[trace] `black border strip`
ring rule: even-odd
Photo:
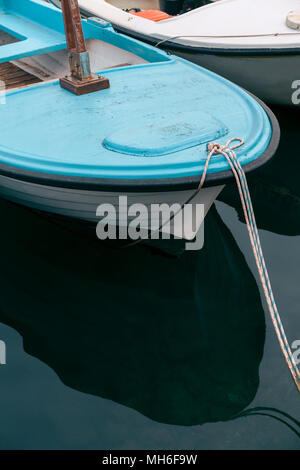
[[[119,179],[82,177],[35,172],[19,168],[4,164],[0,164],[0,175],[27,182],[55,187],[83,190],[89,190],[93,191],[97,190],[110,191],[147,192],[181,190],[196,188],[199,184],[201,175],[196,175],[174,178],[148,179]],[[263,108],[269,117],[272,129],[272,136],[269,145],[263,154],[253,161],[243,166],[244,172],[249,173],[265,165],[274,155],[278,147],[280,139],[280,129],[279,124],[273,112],[259,99],[247,91]],[[230,169],[222,172],[213,173],[206,176],[204,187],[221,185],[233,180],[233,175]]]
[[[156,46],[159,42],[164,41],[162,44],[157,46],[158,48],[165,49],[171,52],[179,51],[191,54],[209,54],[216,55],[252,57],[286,55],[296,55],[300,56],[300,47],[288,48],[255,48],[251,49],[239,48],[228,48],[208,47],[202,46],[196,47],[182,44],[169,40],[165,41],[162,39],[151,37],[122,27],[118,25],[113,24],[113,28],[118,32],[147,43],[151,45]]]

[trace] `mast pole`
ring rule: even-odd
[[[60,79],[60,84],[62,87],[75,94],[80,95],[98,91],[102,89],[109,88],[110,84],[108,79],[97,75],[91,72],[90,60],[84,37],[80,13],[78,4],[78,0],[61,0],[61,5],[63,16],[70,68],[71,76]]]

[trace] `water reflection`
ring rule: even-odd
[[[281,423],[288,428],[300,439],[300,422],[289,414],[283,411],[276,408],[270,407],[255,407],[246,410],[240,413],[238,417],[240,418],[244,417],[255,416],[264,416],[269,417]]]
[[[22,208],[0,200],[0,212],[3,223],[0,238],[2,268],[1,273],[0,321],[18,330],[24,338],[24,350],[51,366],[65,384],[79,391],[110,399],[134,409],[156,421],[181,425],[191,425],[229,419],[246,408],[255,396],[259,382],[258,369],[262,357],[265,335],[264,315],[257,287],[243,256],[230,233],[214,209],[207,216],[205,230],[205,248],[199,252],[187,252],[178,258],[165,256],[140,245],[126,250],[116,250],[99,242],[90,243],[69,231]]]

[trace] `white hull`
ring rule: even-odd
[[[189,200],[195,194],[195,190],[155,192],[145,192],[129,193],[82,190],[54,187],[27,182],[0,175],[0,196],[18,204],[27,206],[34,209],[53,214],[93,223],[99,222],[100,217],[96,215],[97,207],[101,204],[112,204],[118,212],[119,202],[119,196],[127,196],[128,206],[133,204],[140,203],[149,208],[151,204],[160,204],[164,203],[171,205],[176,203],[182,205],[188,201],[193,204],[204,204],[204,217],[216,198],[224,186],[216,186],[202,189],[190,202]],[[194,233],[189,234],[185,232],[184,238],[189,239],[194,238]],[[171,227],[171,233],[177,236],[176,227]],[[197,231],[200,226],[194,227]],[[113,221],[108,224],[113,225]]]
[[[228,0],[223,0],[156,23],[121,10],[125,8],[137,7],[146,9],[159,8],[157,0],[144,0],[140,2],[132,0],[78,0],[83,10],[112,23],[117,29],[130,35],[154,44],[165,41],[161,46],[180,56],[209,69],[225,77],[253,93],[268,103],[284,105],[299,105],[300,92],[297,94],[300,63],[300,32],[287,26],[287,15],[300,7],[299,0]],[[175,44],[173,49],[171,43]]]
[[[211,54],[191,53],[187,51],[172,51],[182,57],[206,68],[226,78],[244,88],[268,103],[285,106],[300,105],[300,76],[297,75],[297,70],[300,70],[300,55],[272,56],[228,56]]]

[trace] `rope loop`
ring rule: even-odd
[[[231,169],[236,181],[241,201],[246,223],[251,245],[257,268],[267,305],[273,324],[282,352],[299,392],[300,392],[300,373],[288,342],[283,325],[278,312],[273,293],[261,246],[258,230],[256,224],[254,212],[245,173],[236,155],[235,150],[244,144],[243,138],[232,138],[223,145],[213,142],[207,144],[207,150],[208,154],[198,189],[199,190],[203,187],[210,161],[213,155],[223,155],[226,159]]]
[[[221,154],[224,152],[229,152],[236,149],[240,147],[244,144],[244,140],[241,138],[230,138],[232,139],[228,140],[226,144],[222,145],[218,143],[214,142],[208,143],[207,146],[207,152],[212,152],[212,154]],[[238,143],[230,147],[230,143],[237,141]]]

